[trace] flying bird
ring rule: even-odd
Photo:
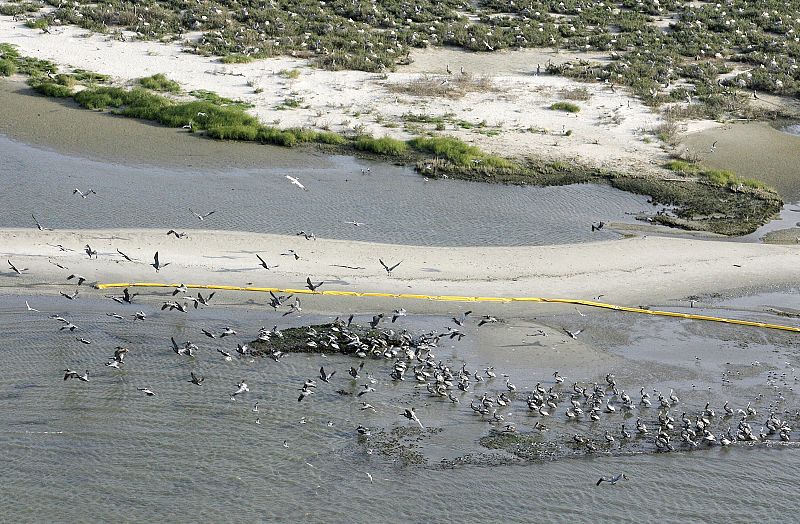
[[[381,264],[387,273],[387,276],[390,276],[393,270],[397,267],[403,262],[401,261],[391,266],[389,266],[380,259],[379,260],[380,264]]]
[[[258,259],[260,263],[259,265],[265,269],[269,270],[273,268],[278,267],[278,265],[274,265],[270,267],[263,259],[259,254],[255,254]]]
[[[599,486],[601,483],[606,482],[612,485],[614,485],[621,480],[628,480],[627,476],[623,473],[620,474],[613,477],[607,477],[603,476],[596,482],[596,486]]]
[[[290,175],[285,175],[286,180],[287,179],[294,185],[305,191],[309,190],[296,178]]]
[[[25,306],[26,304],[27,311],[40,312],[38,309],[33,308],[29,305],[28,301],[25,301]]]
[[[192,371],[190,372],[191,378],[190,382],[196,385],[201,386],[203,382],[205,379],[205,377],[199,377]]]
[[[70,300],[73,300],[77,298],[79,291],[76,289],[74,293],[71,295],[63,292],[59,292],[61,296],[62,296]]]
[[[85,252],[90,259],[93,255],[96,259],[98,254],[98,252],[97,251],[92,249],[90,245],[86,244],[84,250]]]
[[[172,235],[179,239],[188,237],[188,234],[184,232],[178,232],[174,229],[170,229],[166,234],[167,236]]]
[[[201,221],[206,220],[204,219],[208,217],[216,212],[217,211],[213,210],[209,212],[204,214],[201,214],[194,212],[190,207],[189,210],[195,217]]]
[[[72,274],[67,277],[67,280],[77,279],[78,282],[78,286],[82,285],[86,280],[86,278],[80,275],[76,274]]]
[[[36,226],[39,231],[52,231],[52,228],[47,228],[42,226],[35,216],[31,214]]]
[[[28,268],[25,268],[19,269],[8,259],[7,261],[9,266],[12,271],[19,275],[24,271],[28,271]]]
[[[83,198],[87,198],[89,195],[93,194],[97,194],[94,189],[89,189],[85,192],[84,192],[79,189],[75,188],[73,191],[73,194],[77,194]]]
[[[324,282],[320,282],[316,284],[313,284],[309,277],[307,277],[306,286],[309,290],[313,292],[322,285],[324,284]]]
[[[133,262],[133,259],[118,249],[115,250],[122,256],[122,257],[128,261]]]
[[[171,263],[160,263],[159,258],[159,254],[157,250],[154,255],[154,263],[149,265],[155,268],[157,272],[162,268],[163,268],[170,264]]]

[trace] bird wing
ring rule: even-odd
[[[401,261],[391,266],[393,267],[388,268],[389,271],[391,271],[395,269],[397,267],[403,262]]]
[[[156,251],[154,255],[154,266],[158,267],[159,265],[159,258],[158,251]]]
[[[379,259],[380,264],[381,264],[386,271],[390,271],[390,268],[381,260],[383,259]]]

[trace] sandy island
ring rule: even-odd
[[[177,239],[160,230],[125,230],[48,231],[0,229],[0,253],[25,272],[18,276],[4,264],[1,283],[11,293],[23,287],[34,293],[53,293],[73,287],[65,278],[72,273],[82,274],[90,282],[150,282],[303,288],[306,277],[329,282],[323,289],[338,290],[478,296],[535,296],[590,299],[602,293],[604,301],[626,305],[655,303],[721,291],[747,290],[796,283],[800,277],[797,247],[657,237],[643,237],[576,245],[524,247],[428,247],[379,244],[248,233],[189,230],[189,238]],[[151,266],[154,252],[159,250],[161,262],[171,264],[157,273]],[[379,257],[390,264],[403,262],[389,277],[378,262]],[[259,267],[256,253],[278,267],[268,270]],[[82,250],[87,243],[100,253],[90,260]],[[115,250],[119,249],[137,261],[127,262]],[[301,259],[280,255],[294,249]],[[75,251],[60,251],[58,244]],[[69,269],[57,268],[54,261]]]

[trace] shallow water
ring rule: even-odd
[[[45,226],[68,229],[115,228],[200,228],[290,234],[303,230],[314,232],[318,237],[403,244],[451,246],[476,245],[539,245],[618,238],[617,234],[606,230],[591,232],[591,222],[634,222],[633,213],[644,211],[653,213],[656,208],[646,203],[647,197],[626,193],[607,186],[590,184],[555,187],[517,187],[448,180],[427,180],[407,168],[363,162],[347,157],[332,157],[327,167],[235,169],[188,169],[175,167],[133,166],[75,157],[37,148],[0,136],[0,190],[9,195],[0,211],[0,227],[32,227],[32,212]],[[190,214],[189,208],[202,213],[216,209],[216,213],[201,223]],[[71,193],[75,187],[85,191],[92,187],[98,193],[85,199]],[[284,176],[293,175],[308,188],[306,192],[291,184]],[[349,225],[350,220],[365,224],[361,226]],[[362,168],[370,168],[369,175],[361,174]]]
[[[0,397],[9,408],[0,410],[0,446],[3,450],[5,483],[0,498],[5,519],[20,521],[62,520],[164,521],[229,520],[232,514],[243,521],[418,522],[446,519],[524,522],[570,518],[625,522],[704,518],[725,514],[745,522],[795,514],[800,508],[794,473],[800,464],[800,451],[780,445],[703,450],[687,453],[594,456],[514,465],[438,467],[438,460],[485,452],[476,440],[490,431],[489,424],[472,414],[466,404],[479,392],[503,390],[503,382],[479,385],[457,405],[434,399],[412,383],[393,384],[387,377],[390,361],[367,359],[365,368],[378,382],[367,398],[377,413],[359,411],[360,398],[336,396],[334,389],[358,390],[344,371],[358,359],[334,355],[290,355],[277,362],[267,359],[224,361],[216,351],[250,339],[261,325],[291,326],[331,319],[327,316],[283,317],[267,309],[237,306],[234,295],[217,295],[215,306],[183,314],[159,312],[159,297],[138,297],[138,304],[125,308],[87,292],[76,302],[46,297],[0,296],[0,325],[6,341],[0,353]],[[599,382],[608,370],[636,398],[639,385],[666,391],[673,387],[682,400],[673,411],[696,412],[708,400],[719,410],[724,399],[739,407],[762,391],[765,398],[753,403],[762,412],[773,400],[764,377],[774,369],[795,373],[783,363],[796,357],[796,335],[589,310],[582,313],[552,314],[545,306],[535,312],[550,336],[531,343],[529,322],[518,318],[479,329],[469,322],[464,341],[441,343],[436,356],[456,367],[467,361],[471,370],[491,365],[509,374],[520,390],[530,390],[537,381],[550,388],[554,366],[570,381]],[[382,432],[410,426],[398,413],[413,405],[426,425],[443,431],[419,436],[415,448],[428,459],[427,465],[407,465],[395,455],[372,452]],[[731,315],[769,317],[750,310],[792,302],[792,295],[775,294],[725,301],[706,311]],[[298,404],[297,390],[305,379],[315,376],[320,365],[339,371],[329,385],[320,383],[317,394]],[[393,326],[418,331],[444,328],[450,317],[410,315]],[[546,421],[555,440],[592,430],[586,422],[570,425],[555,417]],[[169,349],[169,336],[196,342],[201,348],[196,359],[180,358]],[[83,346],[46,315],[64,313],[93,344]],[[132,348],[120,372],[101,366],[118,343]],[[506,417],[527,433],[538,417],[530,417],[519,400]],[[593,486],[598,477],[624,471],[631,480],[615,486]],[[231,325],[240,335],[222,340],[202,337],[201,326],[215,331]],[[91,382],[62,381],[62,369],[90,369]],[[227,399],[239,379],[245,379],[252,389],[241,402]],[[561,326],[587,330],[575,344],[554,333]],[[361,442],[353,431],[359,423],[371,427],[375,436]],[[730,385],[721,385],[718,376],[724,369],[741,370]],[[781,386],[787,410],[799,407],[796,394]],[[188,383],[191,369],[207,378],[202,388]],[[149,317],[136,323],[127,316],[141,308]],[[146,385],[157,393],[147,398],[135,389]],[[109,310],[126,315],[123,321],[104,316]],[[42,314],[25,312],[25,299]],[[250,410],[257,399],[261,405],[257,415]],[[603,415],[615,426],[617,415]]]

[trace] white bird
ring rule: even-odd
[[[236,396],[242,394],[246,392],[249,392],[249,388],[245,381],[241,380],[237,385],[237,390],[229,396],[234,401]]]
[[[85,193],[83,192],[79,189],[75,188],[73,191],[73,194],[77,194],[81,196],[81,197],[85,199],[86,198],[91,194],[96,194],[95,190],[90,188]]]
[[[297,186],[298,187],[303,190],[308,191],[308,189],[296,178],[290,175],[285,175],[285,178],[289,180],[292,184]]]
[[[25,306],[26,304],[27,311],[40,312],[39,310],[31,307],[27,301],[25,301]]]
[[[189,207],[189,211],[197,218],[201,221],[203,221],[208,217],[216,212],[217,211],[213,210],[209,212],[204,214],[200,214],[195,212],[190,208]]]
[[[146,387],[144,388],[137,388],[137,390],[142,392],[147,396],[154,396],[155,394],[152,390]]]

